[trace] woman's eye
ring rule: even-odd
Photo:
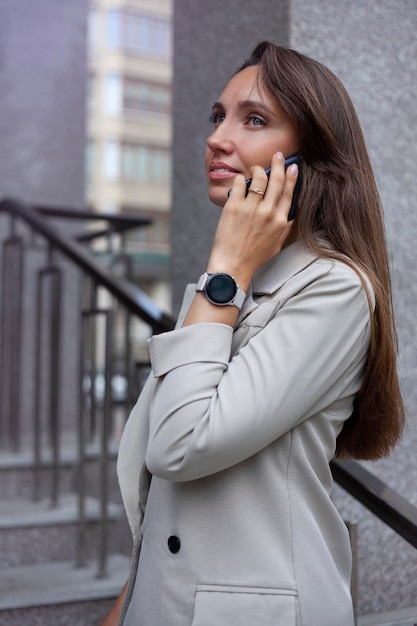
[[[262,118],[259,116],[255,114],[252,114],[248,116],[248,120],[250,121],[251,125],[256,126],[262,126],[266,125],[266,121]]]
[[[210,124],[211,123],[216,125],[223,122],[225,118],[225,114],[220,112],[213,112],[209,117]]]

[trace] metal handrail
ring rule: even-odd
[[[48,240],[52,246],[59,250],[92,278],[104,287],[134,314],[138,316],[152,327],[154,334],[170,330],[174,327],[175,319],[161,309],[138,287],[120,278],[116,279],[91,258],[90,254],[77,243],[62,235],[30,205],[14,199],[5,199],[0,202],[0,211],[5,211],[22,219]]]
[[[51,218],[107,222],[108,230],[100,230],[98,235],[122,233],[128,229],[146,226],[153,220],[142,215],[93,214],[83,209],[33,206],[15,199],[2,199],[0,209],[10,220],[9,234],[2,247],[19,255],[20,262],[8,263],[4,254],[2,268],[2,291],[8,290],[7,306],[0,311],[2,334],[0,361],[0,378],[7,391],[4,395],[5,409],[1,424],[9,431],[2,442],[5,448],[12,443],[14,452],[21,452],[20,408],[17,404],[20,398],[21,350],[16,347],[22,328],[22,306],[23,283],[15,274],[31,267],[24,259],[24,237],[18,221],[29,227],[31,243],[39,234],[46,242],[46,247],[32,246],[36,253],[41,250],[47,255],[46,266],[38,267],[36,260],[35,312],[32,316],[35,342],[33,376],[34,407],[32,438],[33,501],[40,501],[46,486],[42,474],[46,458],[51,458],[50,506],[59,506],[62,463],[62,426],[60,413],[62,393],[61,366],[65,361],[62,354],[61,309],[62,277],[65,265],[55,261],[55,252],[72,264],[84,278],[79,284],[81,324],[90,318],[90,337],[101,330],[102,325],[98,318],[105,321],[103,340],[104,402],[98,406],[96,399],[97,364],[94,360],[92,370],[84,369],[96,348],[79,333],[79,347],[74,345],[75,355],[79,349],[80,367],[76,428],[71,435],[76,434],[78,506],[76,564],[82,567],[87,559],[86,525],[90,515],[87,511],[86,466],[89,456],[89,445],[93,444],[98,465],[98,479],[93,490],[98,489],[99,514],[98,519],[98,577],[106,576],[109,551],[110,494],[108,469],[113,447],[117,440],[119,424],[113,419],[124,420],[136,382],[132,366],[135,365],[128,336],[133,318],[149,326],[154,335],[174,328],[175,320],[156,305],[141,288],[133,284],[132,273],[128,267],[123,276],[111,274],[82,244],[93,237],[80,237],[60,231],[56,221],[51,223]],[[128,348],[128,362],[125,358],[122,369],[128,381],[124,408],[114,410],[112,391],[113,355],[116,318],[124,310],[128,319],[121,334]],[[110,295],[104,307],[98,307],[97,296],[102,287]],[[84,383],[89,376],[91,391],[85,391]]]
[[[142,228],[153,223],[154,219],[145,213],[136,213],[120,212],[116,213],[102,212],[98,213],[90,210],[84,209],[65,207],[59,207],[48,205],[34,205],[32,208],[37,212],[43,215],[54,218],[76,220],[83,220],[91,222],[105,222],[107,227],[99,228],[73,236],[77,241],[87,243],[95,239],[108,236],[116,233],[120,234],[128,230],[135,228]]]
[[[96,212],[85,209],[66,207],[58,207],[50,205],[32,205],[33,210],[47,216],[52,217],[81,220],[96,221],[105,221],[111,224],[114,229],[126,227],[130,228],[139,227],[150,224],[153,221],[150,216],[143,214],[120,212],[116,213],[102,212]]]
[[[333,476],[336,482],[344,489],[415,548],[417,548],[417,508],[367,469],[359,462],[351,460],[334,460],[331,464]]]

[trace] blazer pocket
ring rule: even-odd
[[[296,592],[292,589],[260,588],[252,587],[209,585],[197,585],[194,614],[192,626],[272,626],[276,625],[283,626],[296,626]]]

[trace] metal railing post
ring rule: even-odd
[[[86,560],[85,556],[86,540],[86,508],[85,504],[86,492],[85,462],[86,430],[86,424],[85,395],[83,392],[85,382],[84,377],[84,352],[89,345],[90,329],[90,316],[83,311],[81,313],[81,325],[79,337],[79,387],[80,391],[79,398],[79,408],[77,424],[78,430],[78,498],[78,526],[76,556],[76,567],[84,567]]]
[[[50,314],[51,323],[50,328],[50,372],[49,376],[50,384],[50,412],[49,419],[52,453],[52,471],[51,502],[52,506],[57,506],[59,497],[60,479],[60,456],[61,424],[59,408],[60,400],[60,378],[61,352],[60,348],[61,342],[61,310],[62,288],[62,274],[60,269],[56,267],[51,267],[51,291]]]
[[[61,346],[61,309],[62,289],[61,270],[57,267],[52,265],[52,252],[50,252],[49,261],[49,266],[38,272],[37,289],[36,325],[35,372],[34,432],[34,474],[33,497],[37,501],[40,497],[40,484],[42,464],[42,409],[41,404],[42,390],[47,383],[48,397],[48,435],[52,453],[51,505],[56,508],[59,498],[60,466],[60,422],[59,417]],[[43,318],[43,285],[49,282],[49,308],[46,312],[48,325],[48,336],[43,336],[42,329],[45,322]],[[47,381],[42,379],[43,367],[43,346],[48,347],[47,353],[49,360]]]
[[[1,396],[1,405],[0,440],[4,443],[9,443],[15,452],[20,451],[21,441],[20,414],[21,343],[23,275],[23,244],[22,239],[13,233],[11,237],[3,243],[2,264],[1,332],[0,376],[1,384],[0,392]]]
[[[106,324],[105,333],[105,385],[104,408],[102,418],[101,440],[100,453],[100,485],[101,496],[100,533],[97,578],[107,577],[108,545],[108,506],[109,502],[108,475],[109,447],[109,438],[111,430],[112,386],[112,349],[113,327],[113,311],[110,309],[103,312]]]
[[[108,545],[109,480],[108,472],[109,458],[109,441],[111,432],[112,416],[112,362],[113,340],[113,309],[96,309],[82,310],[82,326],[80,371],[84,371],[84,362],[87,356],[90,363],[92,358],[91,350],[95,349],[95,342],[91,342],[91,337],[95,335],[97,319],[104,318],[105,323],[104,342],[105,347],[104,370],[104,400],[101,415],[99,441],[99,530],[97,566],[97,578],[107,577]],[[77,566],[82,567],[85,563],[86,501],[85,476],[86,446],[86,420],[85,401],[82,397],[81,404],[78,440],[79,468],[79,518],[77,556]],[[90,370],[90,392],[95,395],[96,386],[95,382],[96,370]],[[90,402],[89,411],[92,407]]]

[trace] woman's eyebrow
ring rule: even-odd
[[[268,114],[272,114],[273,112],[265,103],[259,100],[244,100],[239,102],[238,103],[238,108],[242,110],[250,109],[254,109],[261,110],[265,113]]]
[[[237,103],[238,110],[254,109],[263,111],[266,114],[272,115],[273,111],[263,102],[259,100],[251,100],[243,100]],[[225,109],[224,105],[219,101],[215,101],[212,107],[212,111],[224,111]]]

